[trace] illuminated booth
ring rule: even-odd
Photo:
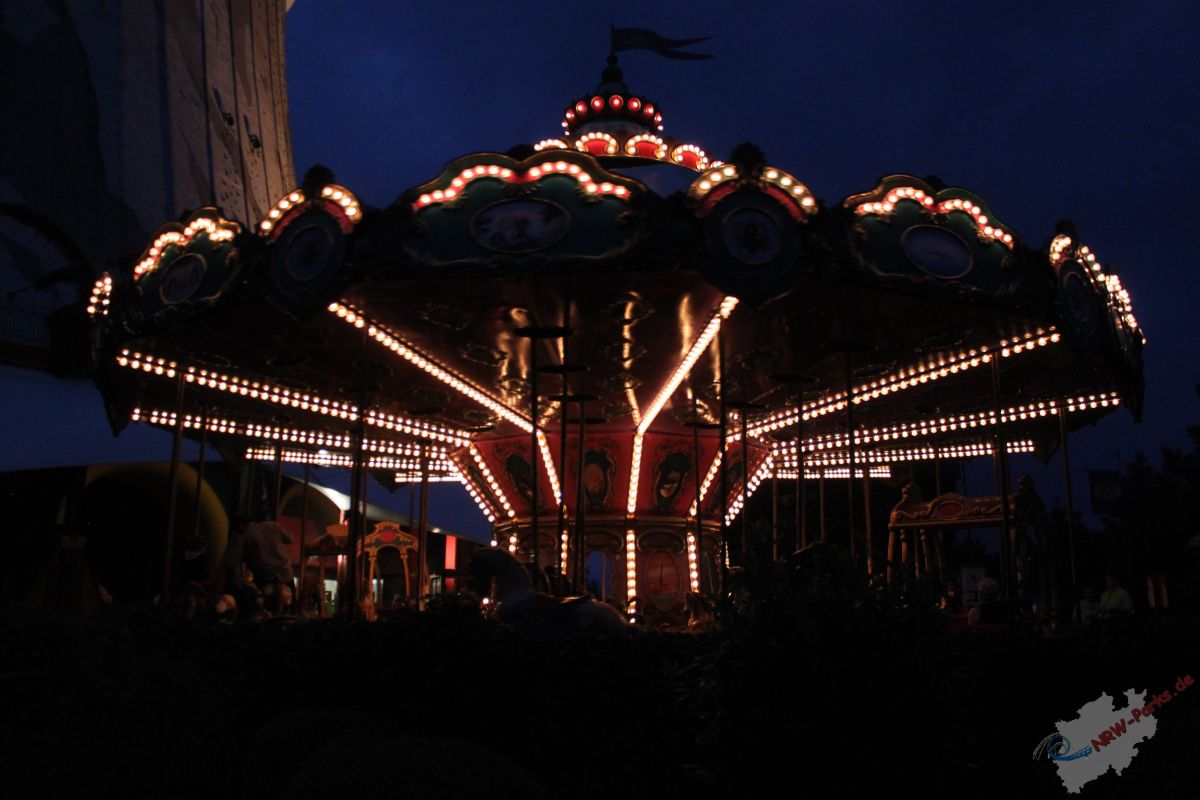
[[[90,302],[97,376],[117,431],[131,420],[273,448],[287,461],[319,457],[355,470],[357,493],[366,479],[459,481],[493,526],[495,541],[547,576],[546,586],[584,588],[586,564],[617,576],[614,593],[644,620],[679,621],[689,593],[716,594],[752,536],[741,510],[764,481],[848,480],[852,488],[849,528],[831,536],[876,576],[884,573],[883,545],[854,510],[853,489],[899,464],[940,458],[991,457],[997,462],[998,494],[1007,494],[1007,454],[1052,451],[1068,433],[1125,404],[1140,413],[1143,337],[1122,284],[1064,221],[1043,248],[1026,242],[970,191],[900,174],[832,205],[818,201],[798,176],[770,163],[751,145],[739,146],[726,163],[666,134],[659,105],[627,88],[612,57],[598,88],[565,107],[560,136],[500,153],[476,153],[452,160],[438,176],[381,209],[369,208],[318,167],[259,220],[236,221],[210,207],[164,227],[135,265],[100,278]],[[348,556],[355,558],[367,532],[352,508]],[[680,181],[686,190],[660,197],[645,176]],[[797,523],[801,546],[810,540],[806,516]]]

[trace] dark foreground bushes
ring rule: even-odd
[[[1152,620],[1049,638],[1021,630],[951,635],[932,616],[898,609],[764,605],[736,626],[707,634],[649,633],[622,638],[566,638],[508,628],[479,618],[468,608],[451,605],[377,624],[324,623],[194,628],[119,614],[83,619],[10,613],[0,616],[0,684],[7,796],[81,794],[102,797],[455,797],[747,797],[753,794],[816,796],[878,790],[988,797],[1001,789],[1065,797],[1051,764],[1030,758],[1035,745],[1063,718],[1104,691],[1118,698],[1129,687],[1159,692],[1187,672],[1200,679],[1200,627],[1187,620]],[[1157,730],[1121,777],[1109,774],[1084,788],[1087,796],[1186,796],[1199,776],[1200,688],[1162,709]]]

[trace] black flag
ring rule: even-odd
[[[666,58],[679,59],[707,59],[713,57],[709,54],[685,52],[675,49],[706,41],[712,37],[702,37],[682,39],[670,39],[647,29],[626,28],[620,29],[613,27],[611,31],[611,52],[638,49],[650,50]]]

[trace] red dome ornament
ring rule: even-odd
[[[578,99],[564,111],[564,126],[569,136],[592,132],[604,132],[614,135],[623,140],[636,135],[661,131],[661,115],[656,116],[655,107],[639,97],[632,96],[623,81],[623,76],[614,56],[610,56],[600,82],[592,93]]]

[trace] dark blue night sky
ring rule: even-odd
[[[369,205],[386,206],[401,192],[436,175],[447,160],[470,151],[505,149],[558,134],[563,105],[594,87],[607,52],[609,26],[650,28],[672,37],[711,35],[713,40],[695,47],[716,57],[705,61],[668,61],[645,51],[621,54],[627,84],[660,106],[667,132],[725,159],[735,144],[751,140],[828,204],[874,186],[878,177],[893,172],[932,175],[975,191],[1034,247],[1048,243],[1057,220],[1068,216],[1103,263],[1116,265],[1148,336],[1145,421],[1138,427],[1123,410],[1071,439],[1080,481],[1086,468],[1110,467],[1140,449],[1155,458],[1161,445],[1185,446],[1187,425],[1200,422],[1200,280],[1196,279],[1200,98],[1200,3],[1098,3],[600,3],[559,5],[522,2],[487,4],[328,2],[301,0],[288,15],[288,70],[293,143],[298,173],[316,161],[326,164]],[[1052,476],[1043,494],[1051,501],[1059,491]],[[1023,457],[1014,469],[1039,472]]]

